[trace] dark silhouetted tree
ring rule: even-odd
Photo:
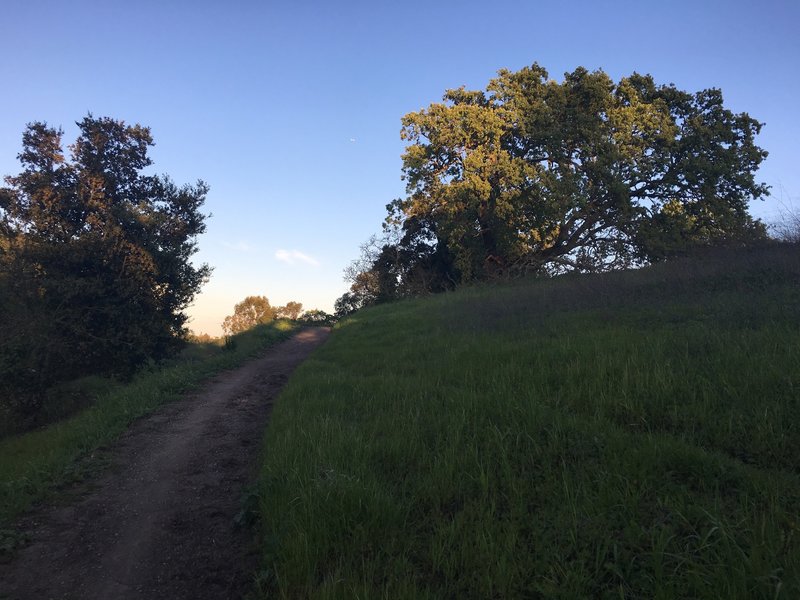
[[[189,260],[196,251],[196,237],[205,230],[205,216],[200,211],[208,190],[205,182],[178,187],[166,176],[145,175],[142,171],[152,163],[147,153],[153,142],[148,128],[111,119],[88,116],[78,123],[80,133],[67,159],[62,149],[62,132],[43,123],[31,123],[23,134],[22,173],[5,179],[8,187],[0,191],[0,284],[7,309],[0,318],[4,333],[0,348],[0,368],[3,381],[20,389],[39,390],[57,380],[89,373],[128,373],[147,360],[165,358],[181,345],[185,332],[185,309],[211,272],[207,265],[194,266]]]

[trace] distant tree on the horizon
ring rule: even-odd
[[[207,333],[203,332],[198,332],[190,331],[187,335],[188,340],[193,343],[205,344],[214,342],[217,338]]]
[[[531,273],[595,272],[646,264],[698,247],[763,239],[766,227],[748,214],[748,202],[768,195],[768,186],[755,181],[755,173],[767,153],[754,143],[762,124],[745,113],[733,113],[724,106],[721,90],[711,88],[690,94],[670,85],[657,85],[651,76],[636,73],[615,82],[604,72],[577,68],[560,83],[551,79],[545,69],[536,64],[516,72],[501,69],[485,90],[447,89],[442,102],[403,116],[401,137],[409,143],[402,157],[408,196],[389,203],[385,228],[389,239],[369,249],[368,268],[347,275],[357,289],[359,273],[371,272],[374,300],[438,290],[469,281]]]
[[[301,322],[311,324],[332,324],[335,320],[335,316],[319,309],[311,309],[304,312],[298,319]]]
[[[225,318],[222,324],[222,328],[227,335],[234,335],[248,330],[260,324],[268,323],[276,318],[276,313],[274,308],[270,306],[268,299],[264,296],[247,296],[245,299],[235,305],[233,314]]]
[[[297,320],[303,309],[302,303],[294,301],[290,301],[284,306],[280,306],[275,309],[276,318],[283,318],[293,320]]]

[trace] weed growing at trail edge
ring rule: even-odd
[[[175,399],[217,372],[234,367],[266,348],[288,337],[296,326],[288,321],[276,321],[236,336],[236,348],[230,351],[208,344],[191,345],[181,356],[166,364],[141,373],[128,384],[109,385],[88,408],[70,418],[30,432],[0,440],[0,526],[7,524],[34,502],[47,496],[58,486],[80,478],[86,470],[96,467],[94,451],[115,439],[135,420],[151,412],[164,403]]]
[[[509,598],[800,598],[800,392],[800,251],[793,245],[736,253],[717,253],[634,272],[487,286],[364,310],[341,323],[327,344],[299,369],[275,406],[266,435],[261,483],[264,566],[257,583],[264,594],[293,598]]]

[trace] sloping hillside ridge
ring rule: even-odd
[[[800,596],[800,462],[800,248],[789,244],[754,249],[717,251],[637,271],[489,285],[362,310],[340,324],[327,344],[298,370],[278,402],[266,435],[260,490],[264,564],[257,581],[263,593],[292,597],[445,597],[791,598]]]

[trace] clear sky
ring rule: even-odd
[[[38,119],[63,128],[67,144],[77,135],[74,123],[89,112],[151,127],[156,144],[152,151],[156,171],[169,174],[178,184],[204,179],[212,186],[205,211],[212,213],[196,259],[214,266],[214,275],[189,311],[192,329],[218,335],[222,319],[247,295],[266,295],[273,305],[297,299],[307,308],[331,310],[335,299],[346,289],[341,270],[358,255],[359,244],[379,230],[387,203],[405,192],[401,176],[400,117],[439,100],[447,87],[483,88],[499,68],[517,69],[538,61],[556,79],[578,66],[603,69],[616,80],[635,71],[652,74],[658,83],[673,83],[687,91],[721,87],[728,107],[766,122],[758,143],[771,154],[760,171],[760,180],[772,185],[773,197],[750,207],[754,216],[774,221],[783,206],[800,207],[800,109],[800,3],[796,0],[734,1],[526,2],[522,1],[402,2],[191,0],[2,0],[3,33],[0,39],[0,175],[19,172],[17,157],[25,124]]]

